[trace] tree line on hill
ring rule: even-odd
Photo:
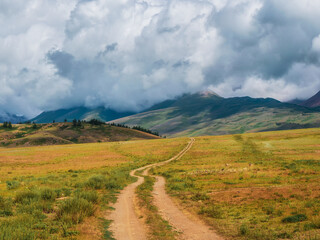
[[[157,131],[149,130],[151,129],[144,128],[140,126],[135,126],[131,127],[124,124],[108,123],[106,123],[98,119],[91,119],[90,121],[73,119],[72,122],[72,126],[75,127],[80,127],[84,126],[81,124],[85,123],[89,123],[88,124],[97,126],[102,125],[107,125],[125,128],[137,130],[154,135],[159,136],[161,137]],[[3,124],[3,128],[12,128],[12,123],[10,122],[4,122]],[[37,129],[37,125],[34,121],[32,127],[35,129]],[[24,123],[27,124],[31,124],[30,120]],[[66,118],[64,121],[65,123],[69,121]],[[55,123],[56,121],[54,120],[51,122]]]
[[[108,125],[113,126],[120,127],[137,130],[154,135],[159,136],[160,136],[158,132],[157,131],[153,131],[149,129],[141,127],[142,126],[135,126],[131,127],[123,124],[110,123],[106,123],[98,119],[92,119],[88,121],[84,120],[80,121],[82,120],[73,119],[72,123],[73,125],[73,127],[81,127],[82,125],[82,123],[88,123],[88,124],[97,126],[102,125]],[[64,122],[67,122],[67,119],[65,119]],[[54,120],[53,123],[55,122]]]
[[[2,126],[3,128],[7,128],[12,129],[12,124],[9,120],[9,122],[4,122]]]
[[[126,128],[137,130],[148,133],[153,135],[160,136],[158,132],[157,131],[153,131],[149,129],[141,127],[142,126],[134,126],[132,127],[122,124],[121,124],[112,123],[108,125],[114,126]]]
[[[81,120],[74,119],[72,122],[74,127],[81,127],[82,125],[82,123],[87,123],[93,125],[99,126],[100,125],[108,125],[113,126],[120,127],[137,130],[154,135],[159,136],[160,136],[158,132],[157,131],[153,131],[149,129],[141,127],[142,126],[135,126],[131,127],[123,124],[110,123],[106,123],[98,119],[92,119],[89,121],[84,120],[80,121]]]

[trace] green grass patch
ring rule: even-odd
[[[282,222],[285,223],[295,223],[305,221],[308,219],[306,215],[304,214],[298,214],[290,216],[289,216],[282,219]]]

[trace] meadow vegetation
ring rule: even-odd
[[[0,239],[97,239],[102,238],[113,239],[107,228],[109,222],[104,219],[106,210],[110,209],[110,204],[115,201],[117,192],[135,179],[129,176],[130,170],[148,164],[164,160],[180,151],[185,145],[187,139],[168,139],[164,140],[107,143],[102,143],[16,148],[0,148]]]
[[[297,130],[210,137],[198,137],[192,148],[179,160],[155,169],[156,173],[164,176],[167,180],[167,191],[185,207],[201,217],[205,221],[219,231],[222,236],[234,239],[320,239],[320,129]]]
[[[298,130],[209,137],[198,137],[190,150],[180,159],[154,169],[152,174],[160,174],[167,178],[167,191],[184,206],[219,231],[221,235],[233,239],[319,239],[320,233],[320,149],[320,129]],[[105,212],[110,210],[110,204],[116,200],[116,196],[120,189],[136,180],[128,174],[133,169],[149,164],[166,160],[180,152],[189,140],[185,138],[119,142],[15,148],[0,148],[0,239],[112,239],[112,234],[108,231],[109,221],[105,220]],[[167,222],[160,218],[158,211],[152,203],[151,191],[154,181],[153,177],[145,177],[145,182],[136,190],[151,232],[150,239],[174,239],[176,235]]]
[[[155,139],[159,138],[158,136],[151,134],[155,132],[148,132],[148,129],[140,128],[130,129],[123,125],[112,125],[93,119],[87,122],[74,120],[73,123],[67,122],[60,123],[38,124],[34,123],[18,124],[11,125],[11,128],[7,127],[3,124],[0,124],[0,147],[14,147],[29,146],[52,145],[67,144],[84,143],[101,142],[124,141],[132,140]]]

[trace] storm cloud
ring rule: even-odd
[[[26,0],[1,0],[0,8],[0,111],[32,117],[42,111],[83,105],[89,107],[102,106],[121,111],[139,111],[161,101],[186,93],[192,93],[203,90],[210,89],[225,97],[237,96],[272,97],[283,101],[295,98],[307,98],[320,90],[320,2],[311,0],[171,0]]]

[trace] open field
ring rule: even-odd
[[[130,170],[147,164],[164,160],[180,151],[186,143],[186,139],[170,139],[166,140],[155,140],[128,142],[84,144],[17,148],[0,148],[0,239],[97,239],[109,236],[107,229],[108,221],[103,220],[104,212],[110,203],[115,200],[115,193],[134,180],[129,174]]]
[[[221,234],[226,239],[320,239],[320,129],[297,130],[208,137],[198,137],[189,151],[179,159],[153,169],[150,173],[164,176],[167,180],[167,190],[177,204],[201,218]],[[117,192],[125,186],[136,180],[128,175],[131,170],[150,164],[167,160],[181,151],[189,140],[185,138],[119,142],[14,148],[0,148],[0,239],[112,239],[109,230],[110,223],[105,217],[111,203],[115,201]],[[153,239],[177,239],[178,235],[172,229],[168,222],[162,220],[152,202],[153,198],[151,194],[154,181],[152,177],[146,177],[147,181],[137,191],[140,206],[146,216]]]
[[[222,236],[233,239],[320,239],[320,129],[306,129],[300,130],[246,134],[242,135],[207,137],[198,137],[190,151],[179,160],[163,166],[154,170],[155,174],[161,174],[167,178],[167,190],[179,204],[190,211],[201,216],[207,223],[219,231]]]

